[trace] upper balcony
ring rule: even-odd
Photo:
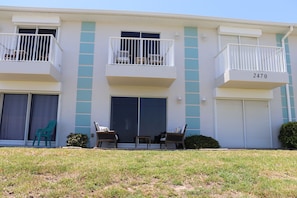
[[[228,44],[224,49],[219,52],[219,54],[215,57],[216,61],[216,82],[217,87],[226,88],[244,88],[267,89],[273,89],[280,86],[284,85],[288,83],[288,75],[286,67],[285,60],[284,50],[282,47],[260,46],[256,45]]]
[[[155,39],[133,38],[113,37],[109,39],[109,48],[108,63],[106,66],[106,74],[109,84],[114,85],[130,85],[153,86],[169,87],[176,78],[176,68],[174,64],[174,40],[164,39]]]
[[[60,82],[60,72],[62,56],[62,50],[54,36],[49,34],[41,34],[37,35],[31,34],[10,34],[0,33],[0,80],[21,81],[32,81],[55,82]]]

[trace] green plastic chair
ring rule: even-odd
[[[49,146],[51,147],[51,138],[56,125],[56,120],[51,120],[48,124],[46,128],[41,128],[37,129],[35,135],[33,143],[33,147],[37,138],[38,140],[38,146],[40,145],[40,141],[42,137],[44,138],[46,147],[47,147],[47,142],[49,142]]]

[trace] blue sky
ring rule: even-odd
[[[230,18],[277,22],[281,22],[297,24],[297,0],[145,0],[147,1],[141,0],[48,0],[50,1],[42,0],[0,0],[0,5],[5,6],[16,6],[35,7],[58,8],[92,9],[105,10],[115,10],[136,11],[181,14],[185,14],[203,16],[208,16]]]

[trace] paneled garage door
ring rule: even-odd
[[[269,106],[268,101],[241,100],[217,100],[216,102],[217,114],[217,139],[222,147],[231,148],[272,148],[272,142],[270,125]]]

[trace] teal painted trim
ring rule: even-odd
[[[185,37],[184,41],[185,43],[185,47],[198,47],[198,38],[194,37]]]
[[[184,83],[186,84],[186,90],[187,94],[189,92],[193,92],[196,93],[194,92],[199,93],[200,92],[199,87],[199,82],[188,82]]]
[[[188,124],[187,133],[186,135],[196,135],[200,134],[200,93],[199,70],[199,54],[198,45],[199,47],[198,38],[198,31],[196,27],[184,27],[184,53],[185,61],[184,59],[185,67],[185,110],[186,118],[185,122]]]
[[[185,27],[184,30],[184,34],[186,38],[187,36],[190,37],[198,37],[198,31],[196,27]]]
[[[198,48],[185,48],[185,58],[198,58]]]
[[[195,135],[200,135],[200,130],[196,129],[187,129],[186,133],[186,137],[187,137]]]
[[[89,127],[75,127],[75,131],[76,133],[80,133],[88,135],[90,138],[90,134],[91,128]]]
[[[200,110],[200,106],[186,106],[186,115],[189,116],[194,116],[198,117],[199,115]]]
[[[191,126],[191,129],[200,129],[200,118],[195,118],[187,117],[186,119],[186,123]]]
[[[92,97],[93,73],[94,58],[95,38],[96,22],[82,22],[81,27],[79,55],[77,79],[77,89],[76,104],[75,127],[76,132],[87,134],[90,138],[91,127]]]
[[[86,66],[84,67],[79,67],[78,70],[78,76],[81,77],[92,77],[93,75],[93,67]]]
[[[79,57],[79,65],[93,65],[93,63],[94,55],[82,54],[80,54]]]
[[[197,71],[186,70],[185,73],[185,79],[187,79],[187,81],[199,81],[199,72]]]
[[[283,96],[285,96],[286,92],[285,86],[281,86],[283,87],[280,87],[282,97]]]
[[[296,116],[294,100],[294,93],[292,76],[291,59],[290,60],[289,45],[288,38],[285,39],[285,43],[286,57],[287,71],[289,75],[289,97],[291,105],[291,109],[290,107],[291,113],[292,121],[296,121]],[[286,86],[283,86],[279,89],[281,89],[281,95],[282,113],[284,123],[289,121],[288,116],[289,118],[288,112],[287,99],[287,95]],[[277,46],[281,48],[282,44],[281,39],[282,39],[284,35],[282,34],[277,34],[276,37]]]
[[[93,43],[95,39],[95,33],[91,32],[82,32],[80,38],[80,42],[83,43],[83,42],[88,43]]]
[[[82,22],[81,29],[81,31],[93,31],[94,32],[96,27],[96,23],[94,22]]]
[[[292,108],[291,110],[292,114],[292,117],[295,122],[296,120],[296,112],[293,110],[296,108]]]
[[[198,69],[199,68],[199,64],[198,59],[185,59],[185,69],[189,69],[193,70],[194,69]]]
[[[290,102],[293,109],[295,106],[294,97],[290,97]]]
[[[80,46],[80,53],[92,53],[93,55],[94,51],[94,44],[92,43],[81,43]]]
[[[90,113],[91,111],[91,102],[77,102],[76,105],[76,113]]]
[[[186,104],[196,105],[200,104],[199,103],[200,94],[198,93],[190,93],[192,94],[187,93],[186,96]]]
[[[90,126],[91,120],[91,116],[89,115],[80,114],[76,114],[76,116],[75,123],[76,127],[81,126]]]
[[[81,78],[79,77],[78,79],[77,88],[84,89],[92,89],[92,78]]]
[[[92,91],[90,90],[77,90],[77,101],[91,101],[92,99]]]
[[[287,106],[287,101],[286,96],[281,96],[281,103],[283,108],[286,108]]]

